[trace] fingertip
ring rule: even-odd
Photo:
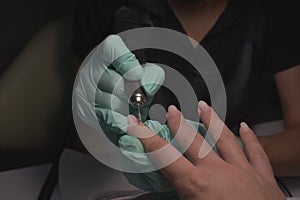
[[[239,129],[240,136],[243,142],[246,140],[257,140],[257,136],[256,135],[249,126],[246,122],[241,122],[240,127],[240,131]]]
[[[172,119],[174,119],[174,117],[181,116],[181,112],[178,110],[176,106],[172,105],[168,107],[168,110],[166,114],[166,117],[168,121]]]
[[[105,43],[111,44],[113,42],[123,42],[120,36],[119,35],[111,34],[112,35],[108,35],[103,42],[103,43],[107,42]]]
[[[124,75],[123,76],[126,80],[133,81],[140,81],[143,76],[144,72],[143,69],[139,63],[139,61],[134,57],[135,56],[130,54],[132,53],[128,53],[128,55],[123,56],[132,56],[132,58],[127,60],[130,60],[126,63],[121,62],[120,66],[115,66],[120,73]],[[130,63],[131,61],[131,65]]]
[[[157,65],[153,63],[147,63],[143,65],[143,67],[144,73],[141,79],[141,84],[143,87],[146,93],[151,97],[155,95],[163,83],[165,79],[165,73],[163,69]]]
[[[177,108],[176,106],[172,105],[171,104],[168,108],[168,113],[171,115],[176,115],[180,114],[180,112]]]
[[[240,125],[240,133],[247,133],[252,132],[247,123],[245,122],[241,122]]]
[[[147,75],[148,72],[149,76],[151,74],[155,74],[160,81],[161,77],[163,80],[165,77],[165,71],[158,65],[154,63],[144,63],[146,64],[142,64],[143,69]]]
[[[204,113],[209,111],[210,109],[210,108],[206,102],[202,100],[200,102],[199,100],[198,107],[198,112],[200,113]]]

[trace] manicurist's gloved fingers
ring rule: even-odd
[[[128,80],[133,81],[138,81],[142,78],[143,74],[143,70],[141,66],[133,53],[129,51],[125,44],[119,36],[115,35],[109,35],[105,40],[92,50],[88,56],[84,60],[79,71],[79,76],[84,78],[85,87],[96,88],[99,84],[105,88],[114,88],[114,85],[119,78],[119,76],[115,73],[108,73],[110,69],[115,70],[122,77]],[[105,75],[108,77],[104,79],[100,78]]]
[[[125,116],[129,114],[128,107],[128,103],[119,98],[112,94],[98,90],[96,94],[95,101],[95,107],[105,109],[109,109],[119,113],[125,115]]]
[[[118,112],[112,111],[114,110],[99,108],[100,107],[96,107],[94,108],[97,118],[99,119],[101,127],[105,129],[106,127],[110,127],[108,128],[115,133],[121,134],[125,134],[127,131],[128,127],[127,118],[123,115]],[[102,123],[104,120],[105,124]],[[103,126],[104,124],[104,128]]]
[[[188,125],[182,114],[176,107],[172,105],[168,109],[167,115],[166,115],[169,128],[174,135],[176,139],[176,141],[183,150],[186,150],[185,153],[194,164],[200,164],[201,162],[205,162],[209,159],[210,160],[215,159],[219,159],[219,157],[212,151],[212,147],[208,144],[202,136],[195,131],[196,130],[189,125]],[[205,152],[200,152],[200,148],[203,151],[207,151]]]
[[[128,133],[131,135],[139,138],[143,145],[145,150],[148,152],[148,155],[153,163],[157,166],[164,166],[161,171],[171,182],[175,181],[188,174],[192,170],[196,167],[183,156],[178,150],[165,140],[152,132],[145,126],[141,123],[139,123],[137,119],[133,116],[128,121],[129,125],[128,126]]]
[[[147,96],[150,97],[154,96],[159,89],[160,87],[163,83],[165,78],[165,74],[163,69],[157,65],[152,63],[147,63],[143,65],[144,74],[142,78],[141,79],[141,84],[143,87],[145,91]]]
[[[124,79],[121,74],[120,74],[116,71],[113,69],[108,69],[110,68],[106,69],[101,78],[98,84],[98,88],[103,91],[113,94],[118,97],[125,101],[129,100],[128,99],[128,95],[125,90],[125,83]],[[154,96],[155,94],[163,83],[164,82],[165,74],[162,68],[155,64],[149,63],[147,63],[143,65],[143,69],[144,71],[143,76],[140,81],[145,91],[147,96],[150,97]]]
[[[75,102],[78,108],[78,113],[80,117],[84,120],[89,116],[94,116],[93,114],[95,103],[95,94],[97,97],[97,92],[99,93],[103,88],[106,92],[113,89],[118,85],[116,92],[116,96],[122,96],[124,85],[124,81],[119,79],[123,75],[118,72],[112,69],[108,67],[112,66],[113,61],[117,67],[122,64],[120,58],[129,57],[131,58],[134,57],[125,45],[119,36],[112,35],[108,37],[101,43],[91,51],[82,64],[77,76],[76,81],[74,87],[74,95],[76,98]],[[133,58],[130,66],[136,66],[135,69],[137,70],[131,70],[132,79],[136,80],[140,80],[143,74],[143,70],[137,61]],[[98,102],[99,105],[105,105],[108,103],[102,102]],[[123,69],[123,71],[120,69],[125,74],[127,71]],[[125,64],[130,71],[129,66]],[[103,94],[99,94],[100,97]]]
[[[82,64],[79,73],[80,77],[84,77],[92,81],[87,84],[90,86],[97,87],[99,79],[100,79],[107,69],[111,68],[118,72],[121,76],[128,80],[137,81],[141,79],[143,75],[143,70],[141,66],[133,53],[129,51],[125,44],[119,36],[115,35],[109,35],[106,39],[93,49],[85,59]],[[108,74],[112,76],[112,78],[110,81],[118,80],[118,77],[114,78],[115,74]],[[103,81],[99,83],[108,84]]]
[[[100,57],[98,61],[103,63],[106,66],[113,66],[116,70],[119,73],[126,79],[132,81],[137,81],[141,79],[143,74],[143,70],[139,62],[136,58],[134,54],[131,52],[129,50],[123,41],[119,36],[115,35],[110,35],[103,41],[99,47],[98,52],[99,50],[99,54],[102,54],[102,58]]]
[[[123,100],[127,102],[128,100],[128,96],[125,90],[125,82],[123,77],[117,72],[113,69],[106,69],[99,81],[98,85],[97,86],[99,90],[104,92],[112,94]]]
[[[216,143],[216,145],[219,151],[220,156],[226,161],[233,164],[238,164],[245,163],[247,160],[242,149],[237,141],[236,137],[233,134],[227,127],[225,124],[213,110],[210,106],[207,105],[204,101],[200,101],[198,105],[198,111],[201,119],[204,124],[208,130],[213,139]]]
[[[248,159],[251,164],[260,175],[267,180],[272,184],[275,186],[277,185],[275,180],[274,177],[272,168],[268,157],[260,143],[258,139],[255,135],[253,131],[249,128],[247,124],[243,122],[242,124],[241,122],[240,132],[240,136],[242,141],[244,145],[244,150],[246,155]]]

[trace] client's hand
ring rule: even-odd
[[[272,169],[268,158],[259,142],[254,134],[245,123],[241,123],[240,134],[244,146],[244,150],[241,148],[233,134],[219,118],[215,112],[204,102],[200,102],[198,110],[201,118],[213,138],[217,140],[218,155],[213,151],[201,135],[196,133],[185,121],[181,113],[173,106],[170,107],[167,114],[168,125],[172,133],[183,135],[185,137],[179,137],[177,143],[182,146],[186,146],[186,138],[195,138],[185,153],[188,157],[188,159],[182,155],[176,148],[157,135],[153,134],[147,127],[142,124],[137,125],[137,121],[133,121],[129,120],[129,133],[134,136],[139,136],[139,133],[143,133],[143,137],[139,138],[147,152],[155,152],[163,148],[165,149],[158,154],[152,154],[151,159],[156,166],[170,161],[170,159],[179,157],[173,162],[160,170],[164,174],[175,188],[180,198],[185,200],[196,199],[234,199],[277,200],[285,199],[274,178]],[[221,130],[218,141],[218,130]]]
[[[161,174],[159,170],[153,172],[151,169],[155,168],[155,167],[145,152],[142,144],[139,139],[133,136],[129,135],[124,135],[120,138],[118,143],[122,153],[131,161],[132,165],[131,167],[137,171],[138,169],[142,169],[150,172],[140,173],[124,173],[129,183],[141,189],[149,191],[158,192],[163,192],[174,193],[175,190],[168,180]],[[168,125],[161,125],[158,121],[148,120],[143,123],[151,132],[155,133],[160,137],[169,142],[178,149],[180,149],[179,145],[175,141],[173,135],[169,129]],[[203,124],[186,119],[185,122],[194,129],[194,131],[199,133],[204,136],[206,134],[206,130]],[[129,116],[128,120],[135,119],[133,116]]]

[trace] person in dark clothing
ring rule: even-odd
[[[239,123],[245,120],[254,130],[261,125],[272,122],[283,124],[281,128],[271,130],[271,135],[258,137],[272,164],[275,174],[279,176],[300,176],[300,157],[297,155],[299,151],[300,131],[300,54],[298,49],[300,44],[299,35],[300,31],[297,22],[295,5],[290,2],[281,2],[264,0],[258,1],[218,0],[214,1],[202,0],[195,1],[175,0],[126,0],[122,1],[78,0],[74,31],[74,37],[72,47],[80,63],[81,63],[91,50],[111,34],[116,34],[114,27],[114,17],[117,10],[123,5],[130,6],[150,16],[154,27],[161,27],[171,29],[186,34],[203,46],[213,59],[217,66],[224,81],[227,97],[227,110],[225,122],[232,131],[238,135]],[[184,60],[166,52],[151,49],[145,51],[147,62],[160,63],[170,66],[182,73],[190,82],[199,100],[204,100],[209,103],[211,99],[201,76],[196,76],[191,65]],[[154,98],[152,104],[161,104],[166,108],[174,103],[179,109],[180,107],[165,89],[161,88]]]
[[[275,131],[276,135],[260,137],[261,142],[267,151],[277,175],[299,175],[300,161],[297,152],[299,145],[300,108],[299,103],[299,71],[300,57],[298,49],[300,42],[296,15],[292,8],[292,4],[273,1],[241,1],[234,0],[217,2],[206,5],[207,1],[200,1],[190,4],[183,1],[142,1],[126,0],[124,4],[133,5],[143,11],[148,13],[152,16],[155,26],[169,28],[187,34],[200,43],[213,58],[222,75],[225,84],[228,100],[226,122],[231,129],[237,130],[238,124],[242,121],[246,121],[253,126],[260,123],[278,120],[284,120],[284,130]],[[77,5],[77,10],[74,31],[74,37],[72,47],[80,63],[90,51],[110,34],[114,33],[113,25],[114,15],[120,5],[120,1],[82,1],[78,0]],[[193,79],[191,70],[183,70],[190,67],[183,61],[162,53],[149,52],[148,60],[153,62],[166,64],[175,68],[181,68],[182,73],[187,73],[188,78],[196,80],[194,84],[198,95],[203,100],[210,101],[205,87],[199,87],[199,80]],[[156,103],[160,102],[164,105],[171,105],[159,100],[164,98],[164,92],[158,92]],[[242,55],[251,49],[248,58],[241,63]]]

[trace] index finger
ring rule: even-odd
[[[246,158],[243,151],[234,135],[228,128],[223,121],[219,118],[218,114],[214,112],[214,110],[203,101],[200,101],[198,107],[198,111],[200,115],[200,117],[207,128],[214,141],[216,142],[216,145],[222,158],[229,163],[246,163]]]
[[[175,136],[177,142],[178,142],[182,149],[186,150],[185,154],[186,154],[193,163],[197,165],[197,164],[201,165],[201,162],[206,162],[209,160],[216,160],[219,158],[214,152],[211,147],[202,136],[195,131],[187,122],[181,112],[174,106],[170,106],[168,109],[167,117],[168,125],[171,131]],[[203,152],[199,151],[202,150]]]
[[[122,38],[117,35],[109,35],[98,47],[97,53],[101,54],[98,57],[100,64],[102,61],[105,67],[112,65],[116,70],[118,72],[126,79],[132,81],[137,81],[141,79],[143,74],[143,70],[142,67],[139,62],[136,58],[134,54],[128,49]]]
[[[158,170],[160,170],[171,182],[187,176],[185,175],[196,167],[188,160],[173,146],[168,142],[154,133],[149,129],[141,123],[137,124],[137,119],[133,116],[131,116],[131,120],[128,120],[129,124],[128,129],[129,134],[139,138],[152,162],[154,163]]]
[[[99,79],[103,76],[105,72],[107,72],[109,66],[113,66],[114,69],[124,78],[130,81],[137,81],[141,79],[143,75],[143,71],[142,67],[138,61],[135,56],[127,47],[123,41],[119,36],[115,35],[110,35],[102,42],[92,50],[84,60],[81,65],[79,72],[80,76],[85,76],[90,78],[91,84],[95,87],[97,87]]]

